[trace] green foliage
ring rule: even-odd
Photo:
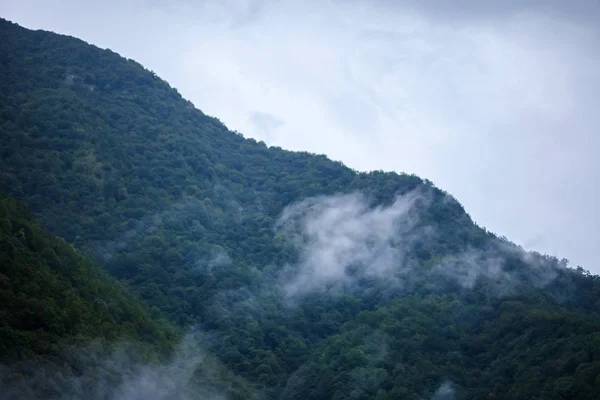
[[[338,334],[329,337],[317,346],[308,362],[292,376],[281,398],[375,398],[383,394],[392,397],[420,398],[424,394],[431,396],[436,386],[450,378],[460,390],[460,397],[476,399],[486,398],[509,399],[538,398],[558,399],[567,398],[599,398],[600,388],[594,382],[600,370],[600,321],[569,312],[548,301],[532,308],[533,299],[525,296],[495,300],[486,307],[480,304],[470,304],[464,298],[459,301],[449,296],[410,296],[392,302],[377,310],[361,312],[355,319],[344,324]]]
[[[167,348],[174,338],[168,324],[155,322],[162,312],[178,326],[197,325],[213,339],[206,341],[231,385],[223,389],[233,398],[244,398],[257,390],[272,398],[343,399],[429,398],[446,382],[451,382],[458,398],[534,399],[598,398],[600,383],[599,340],[600,281],[582,270],[570,270],[555,259],[532,254],[530,262],[515,256],[515,247],[474,224],[457,200],[416,176],[381,172],[359,173],[319,155],[285,151],[228,131],[219,121],[203,114],[161,79],[135,62],[69,37],[38,31],[29,31],[5,21],[0,21],[0,186],[26,204],[44,227],[67,242],[51,238],[29,220],[12,200],[3,200],[0,217],[2,255],[1,296],[8,306],[2,309],[1,351],[43,353],[60,338],[99,335],[109,340],[125,334]],[[298,262],[298,249],[288,244],[273,228],[285,207],[308,197],[356,192],[363,193],[372,207],[390,205],[397,196],[418,190],[427,200],[417,205],[418,219],[414,232],[436,232],[416,239],[407,255],[412,272],[401,276],[402,286],[366,278],[335,294],[317,292],[290,305],[279,289],[282,268]],[[503,260],[499,275],[481,278],[466,288],[444,274],[442,260],[457,259],[467,251],[487,251],[491,243],[500,243],[497,256]],[[116,285],[66,243],[88,254],[121,283]],[[155,312],[151,319],[126,291],[125,287]],[[538,273],[552,271],[552,281],[540,286]],[[511,288],[507,291],[502,277],[510,276]],[[533,270],[532,262],[545,268]]]
[[[142,304],[88,259],[77,252],[74,247],[42,230],[31,218],[23,206],[6,196],[0,196],[0,311],[0,352],[4,361],[12,361],[48,354],[59,344],[64,345],[68,342],[76,344],[99,338],[110,341],[127,339],[143,343],[163,352],[169,351],[179,334],[164,320],[153,319]]]

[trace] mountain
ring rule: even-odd
[[[0,186],[18,200],[24,202],[43,227],[93,259],[136,298],[178,326],[200,330],[204,348],[240,382],[225,395],[234,398],[256,395],[285,399],[487,398],[506,399],[600,398],[600,279],[580,268],[570,269],[566,261],[528,252],[474,224],[458,201],[426,180],[407,174],[354,171],[321,155],[286,151],[242,136],[203,113],[157,76],[137,63],[73,38],[43,31],[30,31],[3,19],[0,32]]]

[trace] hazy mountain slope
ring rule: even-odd
[[[226,365],[271,398],[427,398],[434,396],[521,398],[595,398],[600,369],[598,335],[600,287],[597,277],[568,269],[563,261],[528,253],[476,226],[455,199],[418,177],[379,172],[360,174],[322,156],[285,151],[246,139],[196,109],[165,82],[136,63],[72,38],[24,28],[1,20],[0,24],[0,185],[31,208],[44,227],[89,253],[150,306],[156,306],[179,325],[196,324],[211,337],[209,349]]]
[[[140,355],[154,356],[168,353],[180,335],[163,319],[152,319],[142,305],[114,280],[84,257],[78,254],[72,246],[42,230],[31,218],[24,207],[8,197],[0,195],[0,315],[0,362],[10,365],[31,360],[52,365],[55,370],[60,371],[72,360],[63,350],[73,347],[88,345],[92,340],[107,344],[114,341],[127,341],[137,347]]]
[[[122,286],[63,240],[56,238],[39,227],[22,204],[5,195],[0,195],[0,329],[0,400],[74,398],[131,400],[131,393],[147,399],[163,399],[178,393],[179,398],[218,397],[229,393],[231,397],[250,398],[254,396],[246,382],[230,372],[220,363],[205,352],[202,337],[190,333],[181,344],[182,334],[159,314],[150,317],[147,309]]]

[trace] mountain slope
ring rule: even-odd
[[[189,335],[180,345],[181,333],[155,311],[152,317],[145,307],[122,286],[63,240],[55,237],[40,228],[23,205],[6,195],[0,195],[0,347],[0,400],[85,398],[93,399],[115,398],[129,400],[131,391],[145,398],[163,399],[180,392],[193,398],[229,393],[231,398],[250,398],[254,395],[246,382],[230,372],[220,363],[205,354],[202,348],[188,343],[197,336]]]
[[[8,197],[0,196],[0,292],[2,307],[0,311],[0,352],[4,359],[27,357],[48,353],[59,340],[70,338],[80,340],[100,337],[109,340],[125,337],[140,340],[169,349],[177,333],[164,321],[155,321],[147,313],[143,306],[101,270],[76,251],[72,246],[44,232],[30,217],[24,207]]]
[[[87,345],[100,339],[102,347],[110,346],[111,342],[127,340],[138,349],[138,354],[144,357],[164,356],[170,351],[179,335],[165,320],[153,319],[142,305],[103,271],[77,252],[72,246],[42,230],[31,218],[24,206],[4,195],[0,195],[0,319],[0,362],[20,368],[20,379],[13,375],[11,381],[24,379],[23,375],[33,372],[22,365],[33,359],[38,363],[50,365],[55,374],[66,374],[75,361],[64,350]],[[4,387],[5,372],[0,367],[0,387]]]
[[[150,306],[155,306],[181,327],[196,324],[211,335],[210,350],[227,366],[271,398],[425,398],[452,394],[463,398],[596,398],[600,371],[598,339],[600,286],[597,277],[566,267],[565,261],[527,252],[475,225],[457,200],[418,177],[379,172],[359,173],[323,156],[286,151],[244,138],[198,110],[162,80],[133,61],[69,37],[41,31],[30,31],[5,21],[0,21],[0,186],[28,205],[44,227],[86,252]]]

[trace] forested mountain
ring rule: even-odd
[[[7,21],[0,21],[0,186],[28,207],[43,227],[92,258],[123,286],[94,286],[96,275],[89,277],[93,299],[127,290],[153,312],[143,339],[157,347],[171,340],[169,325],[155,326],[161,314],[180,328],[201,330],[204,349],[239,382],[220,395],[235,398],[258,396],[287,399],[409,399],[450,398],[543,399],[600,398],[600,279],[581,269],[568,268],[566,261],[528,252],[474,224],[455,198],[416,176],[383,172],[359,173],[319,155],[286,151],[246,138],[198,110],[161,79],[133,61],[75,39],[48,32],[27,30]],[[49,335],[95,334],[109,339],[91,299],[84,297],[77,327],[47,311],[32,316],[32,324],[48,324]],[[15,349],[9,340],[39,341],[37,336],[16,325],[23,302],[1,313],[10,330],[2,332],[0,348]],[[29,243],[27,231],[1,225],[9,240],[52,266],[52,255]],[[8,258],[11,249],[1,249],[14,274],[27,274],[27,265]],[[107,311],[118,333],[131,334],[132,330]],[[9,278],[11,292],[2,285],[2,299],[26,284]],[[56,299],[51,312],[67,315],[70,311]],[[69,272],[59,268],[51,270],[57,280]],[[85,288],[85,275],[69,285]],[[33,288],[17,301],[40,295]],[[49,286],[47,296],[66,288]],[[83,263],[83,256],[67,264]]]

